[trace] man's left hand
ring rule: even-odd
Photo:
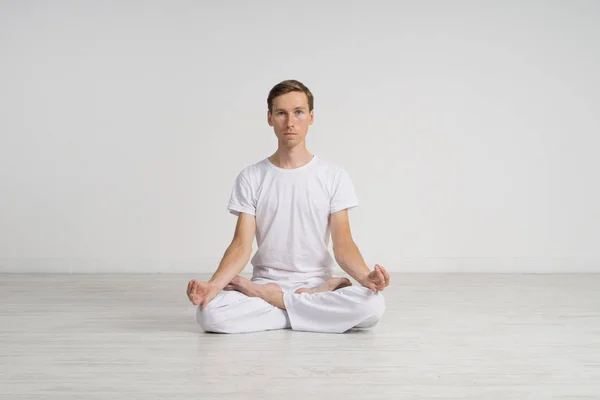
[[[376,264],[374,270],[364,277],[359,283],[364,286],[376,292],[384,289],[389,285],[390,279],[389,275],[383,266]]]

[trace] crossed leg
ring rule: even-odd
[[[306,293],[312,294],[313,293],[318,293],[322,292],[333,291],[346,287],[353,285],[350,280],[346,278],[341,277],[332,277],[327,280],[324,284],[314,289],[301,288],[296,290],[295,293],[299,294]]]
[[[278,285],[273,283],[259,284],[240,277],[232,281],[227,290],[222,291],[204,307],[200,306],[197,310],[197,320],[204,330],[210,332],[237,333],[264,330],[291,328],[295,330],[317,332],[342,333],[353,328],[369,328],[377,325],[385,309],[385,302],[382,295],[362,286],[358,287],[346,286],[344,281],[342,285],[334,285],[335,281],[329,281],[314,289],[301,289],[284,293]],[[336,290],[324,290],[332,287]]]
[[[223,289],[229,291],[238,291],[250,297],[258,297],[263,299],[269,303],[283,310],[287,310],[283,298],[283,292],[279,286],[274,283],[258,284],[240,276],[237,276]],[[328,279],[325,283],[315,289],[301,288],[295,291],[296,295],[304,293],[311,294],[337,290],[352,285],[349,279],[333,277]]]

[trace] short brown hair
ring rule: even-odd
[[[305,93],[308,99],[309,111],[312,111],[314,106],[314,99],[313,95],[309,89],[302,83],[296,80],[286,80],[279,83],[273,87],[269,93],[267,100],[268,110],[272,113],[273,101],[276,97],[284,94],[295,91]]]

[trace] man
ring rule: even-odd
[[[199,305],[196,316],[199,324],[207,332],[236,333],[289,328],[304,331],[342,333],[354,328],[370,328],[378,323],[385,309],[385,303],[381,292],[389,283],[390,278],[384,267],[376,264],[372,272],[364,261],[352,237],[349,223],[348,210],[358,205],[352,181],[344,170],[309,153],[306,146],[306,135],[314,120],[313,95],[300,81],[288,80],[278,84],[269,92],[267,120],[278,138],[278,149],[273,155],[242,170],[235,181],[228,207],[229,211],[238,217],[233,240],[227,249],[217,270],[208,282],[193,280],[188,283],[187,294],[193,305]],[[354,287],[347,278],[332,277],[333,260],[327,248],[331,234],[335,259],[342,269],[360,284]],[[259,248],[252,260],[253,276],[251,280],[238,276],[249,260],[255,234]]]

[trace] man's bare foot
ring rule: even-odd
[[[285,309],[285,305],[283,303],[283,294],[281,289],[276,283],[258,284],[240,276],[236,276],[232,280],[225,288],[225,290],[238,291],[250,297],[258,297],[281,309]]]
[[[320,292],[333,291],[337,290],[341,288],[351,286],[352,284],[350,280],[344,277],[333,277],[328,279],[326,283],[315,289],[311,289],[301,288],[295,291],[295,293],[299,294],[303,293],[307,293],[311,294]]]

